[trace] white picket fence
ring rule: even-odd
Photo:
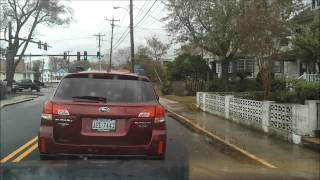
[[[234,121],[246,125],[259,129],[264,132],[277,135],[284,138],[289,141],[297,144],[301,143],[301,136],[313,136],[314,131],[317,127],[317,105],[320,101],[318,100],[309,100],[305,102],[305,105],[295,104],[281,104],[270,101],[259,101],[237,98],[231,95],[224,95],[226,96],[218,95],[213,93],[197,92],[197,106],[202,110]]]

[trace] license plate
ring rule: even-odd
[[[106,119],[97,119],[92,121],[92,130],[101,131],[115,131],[116,129],[116,120]]]

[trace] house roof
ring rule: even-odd
[[[26,72],[26,65],[22,59],[17,66],[15,72],[18,73],[23,73],[28,72],[26,73],[31,73],[34,71],[27,70]],[[5,60],[1,60],[0,63],[0,72],[6,72],[6,62]]]
[[[58,69],[56,73],[66,73],[66,70],[62,68]]]

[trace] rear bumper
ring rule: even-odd
[[[99,155],[106,156],[141,156],[160,157],[164,156],[166,147],[166,130],[153,130],[152,137],[150,143],[146,145],[132,145],[128,146],[124,145],[101,145],[97,144],[93,145],[64,144],[58,143],[54,141],[53,135],[53,131],[52,127],[42,126],[40,128],[38,142],[38,146],[40,154],[47,155],[74,155],[78,156],[80,155],[101,156]]]

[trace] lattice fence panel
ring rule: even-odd
[[[224,113],[225,111],[225,96],[221,96],[212,94],[206,94],[205,96],[206,100],[205,100],[206,102],[205,107],[206,105],[206,111],[213,113],[219,112]]]
[[[291,105],[275,104],[271,104],[270,109],[270,120],[269,125],[270,127],[285,131],[290,132],[292,132],[293,117],[292,112],[292,107]]]
[[[259,101],[250,100],[244,99],[235,98],[231,98],[230,101],[229,111],[230,115],[231,118],[235,118],[237,119],[244,120],[257,123],[260,124],[262,124],[262,119],[263,103]]]

